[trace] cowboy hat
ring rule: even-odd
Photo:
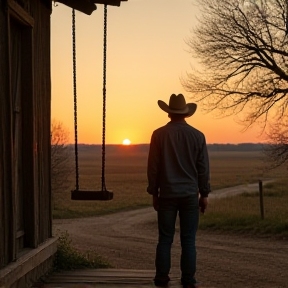
[[[174,94],[173,93],[170,97],[169,104],[168,106],[164,101],[160,100],[158,100],[158,106],[164,111],[170,114],[185,114],[187,118],[188,117],[192,116],[195,112],[197,108],[197,104],[193,103],[186,103],[184,96],[182,94],[178,94],[177,96]]]

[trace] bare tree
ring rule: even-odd
[[[267,162],[266,169],[274,169],[278,167],[283,165],[288,164],[288,116],[282,118],[282,121],[276,123],[271,126],[267,134],[267,138],[269,142],[268,145],[265,145],[264,152],[267,158]]]
[[[57,121],[53,118],[51,125],[51,182],[52,192],[54,196],[54,203],[57,203],[57,199],[63,195],[65,191],[69,189],[71,185],[69,178],[71,176],[73,168],[73,152],[68,144],[69,138],[69,130],[64,126],[62,122]]]
[[[199,69],[187,74],[187,78],[183,80],[183,84],[187,91],[193,95],[195,101],[200,101],[205,110],[209,112],[214,110],[225,116],[242,112],[244,124],[248,127],[256,122],[262,123],[264,129],[267,122],[273,118],[280,119],[287,111],[288,100],[287,96],[288,90],[288,49],[287,26],[287,0],[198,0],[202,14],[198,25],[194,30],[192,36],[187,42],[191,54],[199,64]]]

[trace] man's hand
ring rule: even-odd
[[[158,211],[159,205],[159,203],[158,196],[153,196],[153,206],[155,211]]]
[[[200,196],[199,201],[199,206],[200,212],[204,214],[208,204],[208,199],[209,198],[205,197]]]

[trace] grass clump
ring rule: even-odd
[[[100,268],[109,268],[112,266],[94,251],[90,251],[82,252],[77,249],[72,245],[72,241],[67,231],[60,234],[58,241],[58,245],[54,263],[54,271],[69,270],[91,268],[91,269]]]
[[[202,218],[200,216],[199,229],[208,230],[213,230],[258,235],[262,236],[271,235],[281,238],[288,239],[288,211],[287,207],[288,199],[288,194],[286,190],[288,180],[283,180],[268,184],[263,187],[264,219],[261,219],[259,193],[244,193],[240,195],[229,197],[222,199],[214,199],[209,202],[207,213]]]

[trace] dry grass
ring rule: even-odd
[[[288,199],[288,190],[287,192],[288,179],[281,179],[274,183],[269,183],[263,187],[263,197],[264,219],[261,218],[259,193],[245,193],[240,195],[222,199],[217,199],[209,201],[209,206],[206,215],[200,218],[200,229],[219,230],[253,234],[260,235],[274,235],[278,237],[288,239],[288,211],[287,207]]]

